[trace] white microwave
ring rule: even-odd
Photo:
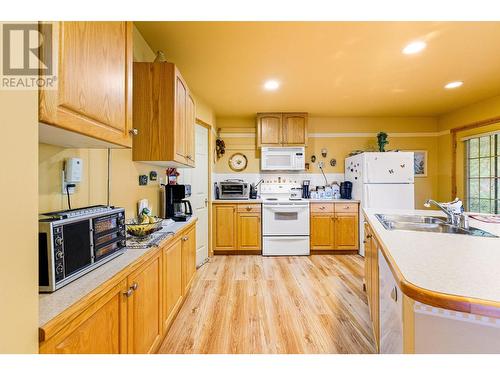
[[[262,147],[261,152],[261,170],[277,171],[290,170],[305,170],[305,147]]]

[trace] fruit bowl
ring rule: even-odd
[[[159,230],[162,228],[162,219],[157,217],[149,217],[146,223],[144,219],[138,218],[140,219],[133,219],[126,223],[126,229],[128,234],[134,237],[141,238],[146,237]]]

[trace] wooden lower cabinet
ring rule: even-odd
[[[176,235],[160,249],[150,250],[140,264],[130,267],[130,271],[116,276],[116,283],[109,286],[103,286],[106,290],[96,290],[94,294],[86,297],[41,328],[39,351],[45,354],[112,354],[127,353],[134,354],[153,353],[158,349],[185,297],[188,292],[196,271],[196,231],[194,222],[187,229]]]
[[[166,334],[177,312],[180,307],[184,293],[182,285],[182,250],[181,239],[177,239],[173,244],[166,246],[162,249],[163,255],[163,302],[163,329]]]
[[[128,349],[129,353],[137,353],[141,354],[154,352],[160,344],[163,335],[162,308],[161,302],[162,298],[161,291],[162,274],[161,259],[161,254],[159,251],[156,256],[143,266],[135,271],[127,277],[128,289],[132,291],[128,299]]]
[[[328,251],[337,250],[341,251],[350,250],[357,250],[359,247],[359,226],[358,203],[343,204],[321,203],[311,203],[310,211],[310,249],[314,251]]]
[[[372,322],[375,339],[377,347],[379,351],[380,335],[380,325],[379,302],[379,276],[378,253],[379,244],[374,237],[370,226],[365,223],[365,281],[367,296],[370,312],[370,317]]]
[[[213,250],[235,250],[237,243],[237,223],[236,216],[237,204],[215,204],[213,211]]]
[[[261,250],[261,216],[260,212],[252,213],[238,212],[237,217],[237,250]]]
[[[261,203],[215,203],[213,210],[213,248],[215,252],[231,253],[246,252],[260,252],[262,248],[262,244]]]
[[[182,287],[183,293],[185,296],[188,292],[194,277],[196,270],[196,230],[194,226],[182,236],[182,243],[181,247],[182,253],[181,257],[182,263]]]
[[[126,280],[123,280],[114,287],[58,332],[48,340],[41,343],[38,351],[43,354],[112,354],[127,353],[127,298],[122,294],[127,285]]]
[[[334,214],[317,214],[311,213],[310,220],[310,246],[311,250],[331,250],[335,248]]]

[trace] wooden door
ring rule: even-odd
[[[257,140],[258,146],[281,146],[282,142],[282,113],[263,113],[257,115]]]
[[[192,281],[196,271],[196,231],[194,226],[182,237],[182,283],[183,293],[185,296],[188,292]]]
[[[214,250],[235,250],[237,245],[237,234],[236,209],[236,205],[228,204],[215,204],[213,211],[213,229],[214,233],[213,237],[214,245]]]
[[[163,274],[163,305],[162,314],[164,323],[163,328],[165,333],[167,331],[174,318],[177,311],[181,304],[183,295],[182,282],[182,250],[181,241],[179,238],[171,245],[163,249],[163,258],[162,262]]]
[[[57,89],[39,91],[39,118],[41,122],[49,124],[117,145],[131,147],[132,141],[129,132],[132,122],[132,23],[128,22],[54,22],[52,33],[53,48],[57,48],[58,56]]]
[[[333,222],[334,218],[333,214],[311,214],[310,221],[310,246],[311,250],[333,250],[335,243],[335,238],[334,227]]]
[[[335,249],[342,250],[358,250],[358,238],[359,234],[358,221],[358,213],[335,213]]]
[[[195,127],[195,103],[192,94],[188,93],[186,101],[186,122],[185,126],[186,134],[186,154],[187,164],[194,167],[195,163],[195,135],[194,131]]]
[[[186,164],[186,146],[187,144],[186,139],[187,133],[186,129],[187,103],[187,87],[176,67],[175,72],[175,91],[174,114],[174,151],[174,160]]]
[[[161,293],[162,277],[161,256],[161,252],[158,252],[151,260],[131,273],[127,279],[128,283],[127,287],[132,292],[128,298],[128,349],[129,353],[139,354],[150,353],[154,352],[161,342],[163,331]]]
[[[284,113],[282,119],[283,123],[282,128],[282,141],[284,145],[305,145],[307,142],[307,113]]]
[[[40,353],[47,354],[118,354],[127,352],[127,301],[123,293],[126,289],[127,283],[124,279],[92,305],[77,316],[63,328],[54,336],[47,341],[42,343],[40,347]]]
[[[261,212],[251,213],[247,213],[239,212],[237,215],[237,227],[238,233],[237,246],[237,250],[261,250]]]

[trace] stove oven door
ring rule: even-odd
[[[308,236],[310,232],[309,229],[309,205],[306,203],[265,203],[263,206],[263,236]]]

